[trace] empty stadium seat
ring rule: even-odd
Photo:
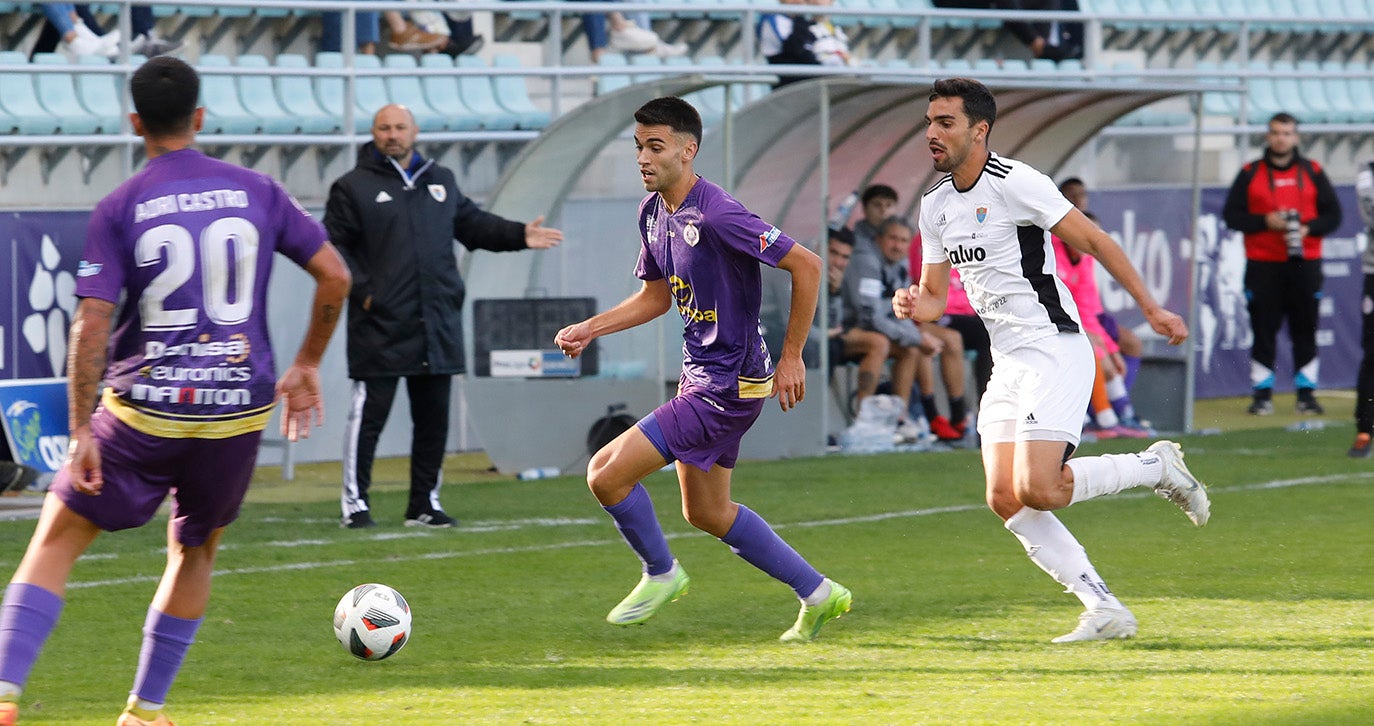
[[[99,119],[101,129],[107,133],[118,133],[122,128],[120,94],[120,87],[124,79],[117,74],[90,72],[82,72],[78,70],[75,75],[75,85],[78,97],[84,108]],[[99,56],[80,56],[78,60],[78,67],[95,66],[110,66],[110,60]]]
[[[418,66],[415,55],[394,53],[386,56],[384,63],[385,67],[396,72],[386,75],[385,86],[390,102],[405,105],[411,112],[420,131],[429,132],[446,130],[447,126],[445,117],[430,106],[426,98],[418,76],[413,72]]]
[[[35,74],[36,91],[40,102],[47,112],[58,119],[62,132],[68,134],[92,134],[101,129],[101,119],[87,111],[79,101],[74,82],[74,75],[70,72],[62,73],[43,73]],[[57,66],[70,66],[66,56],[56,53],[36,53],[33,59],[34,64]]]
[[[284,109],[278,101],[271,76],[265,74],[245,73],[236,78],[241,101],[248,112],[259,119],[264,133],[277,134],[294,133],[303,130],[304,119],[298,117]],[[235,62],[236,66],[247,69],[258,68],[266,68],[270,65],[265,57],[258,55],[242,55]]]
[[[326,112],[319,104],[316,98],[311,78],[305,75],[278,75],[272,78],[273,87],[283,109],[296,117],[305,133],[331,133],[341,128],[341,121],[335,116]],[[276,67],[281,68],[291,68],[295,69],[308,67],[308,61],[304,56],[296,54],[279,54],[276,59]]]
[[[20,71],[0,73],[0,128],[6,133],[18,132],[22,134],[56,134],[61,128],[58,119],[47,112],[39,101],[35,87],[33,73]],[[27,60],[21,51],[0,51],[0,65],[27,65]]]
[[[483,127],[489,130],[514,130],[519,120],[516,115],[504,109],[497,101],[490,75],[480,75],[459,75],[459,91],[465,105],[471,109],[482,119]],[[488,69],[486,62],[477,57],[469,55],[460,55],[456,62],[457,67],[469,69]]]
[[[354,124],[355,133],[366,133],[370,130],[372,117],[387,101],[383,84],[379,77],[372,77],[373,83],[364,84],[360,76],[355,87]],[[324,110],[342,120],[344,116],[345,88],[347,80],[341,76],[314,76],[317,99]],[[342,52],[319,52],[316,56],[316,66],[320,68],[341,69],[345,67]],[[370,58],[370,67],[380,67],[380,62],[375,56],[359,55],[354,59]]]
[[[504,108],[517,116],[517,125],[523,129],[542,129],[548,126],[550,119],[550,113],[535,106],[529,95],[526,77],[507,75],[499,75],[493,77],[493,87],[498,101]],[[513,55],[499,54],[493,57],[493,66],[499,68],[516,68],[521,67],[519,59]]]
[[[445,117],[449,129],[455,131],[475,131],[481,129],[481,118],[463,103],[459,90],[456,75],[420,75],[420,83],[430,107]],[[451,70],[455,67],[452,57],[441,53],[434,53],[421,56],[420,64],[422,68],[435,68]]]
[[[632,84],[631,77],[627,72],[598,72],[595,85],[597,95],[603,95]],[[629,64],[624,54],[611,52],[602,53],[597,65],[609,69],[626,68]]]
[[[234,75],[202,73],[201,78],[201,100],[206,109],[204,116],[204,129],[205,133],[249,134],[256,133],[262,126],[262,121],[242,105]],[[215,54],[206,54],[201,56],[199,63],[200,68],[230,67],[230,61],[226,56]]]

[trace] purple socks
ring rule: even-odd
[[[132,694],[145,701],[158,704],[165,704],[167,694],[179,670],[203,618],[191,620],[179,618],[150,608],[145,622],[143,643]]]
[[[628,496],[617,504],[603,507],[611,516],[622,536],[643,563],[645,572],[652,576],[666,573],[672,570],[673,558],[657,518],[651,499],[642,484],[637,483]]]
[[[63,598],[41,587],[25,583],[12,583],[6,589],[0,609],[0,680],[23,686],[26,681],[44,643],[54,628],[64,604]]]
[[[772,577],[785,583],[794,590],[799,598],[804,598],[816,590],[825,578],[773,531],[766,521],[743,505],[739,505],[737,518],[726,535],[721,539],[740,557]]]

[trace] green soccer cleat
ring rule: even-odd
[[[810,642],[816,638],[824,624],[850,611],[852,602],[852,593],[848,589],[836,582],[827,579],[831,587],[830,595],[824,602],[815,606],[802,605],[799,615],[794,625],[779,638],[782,642],[797,643]]]
[[[675,560],[671,572],[672,579],[667,581],[659,581],[652,579],[646,572],[634,589],[607,616],[606,620],[613,625],[629,625],[643,623],[652,617],[665,605],[687,594],[690,578],[682,567]]]

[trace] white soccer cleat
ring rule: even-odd
[[[1179,445],[1171,441],[1163,440],[1153,444],[1146,449],[1160,456],[1163,471],[1161,481],[1154,486],[1155,493],[1179,506],[1194,524],[1200,527],[1206,524],[1210,515],[1210,503],[1205,487],[1188,469],[1183,461],[1184,455]]]
[[[1052,643],[1063,643],[1132,638],[1137,632],[1137,620],[1130,611],[1124,608],[1093,608],[1080,613],[1078,626],[1071,632],[1053,639]]]

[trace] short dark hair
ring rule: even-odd
[[[882,236],[890,229],[897,226],[903,227],[915,233],[916,228],[907,217],[894,215],[887,218],[879,225],[877,232],[877,236]]]
[[[828,234],[828,242],[832,241],[841,243],[853,247],[855,244],[855,238],[853,232],[846,227],[839,228],[830,228]]]
[[[995,123],[997,112],[995,99],[987,87],[978,81],[970,78],[956,77],[937,80],[933,85],[929,100],[945,97],[958,97],[962,99],[965,113],[970,121],[970,125],[974,125],[981,121],[987,121],[990,130]]]
[[[198,102],[200,87],[199,76],[192,67],[180,59],[166,55],[155,57],[147,61],[134,72],[129,85],[133,104],[146,133],[153,136],[180,135],[189,129]]]
[[[654,98],[639,108],[634,115],[635,122],[646,125],[661,125],[670,127],[674,132],[691,134],[700,145],[703,126],[699,112],[689,103],[675,96]]]
[[[1298,119],[1290,113],[1284,112],[1277,112],[1269,119],[1268,123],[1272,124],[1273,123],[1290,124],[1296,127],[1299,123]]]
[[[894,188],[885,184],[873,184],[864,189],[861,196],[861,201],[862,205],[866,205],[874,199],[883,198],[889,199],[895,202],[899,199],[898,194]]]
[[[1086,183],[1080,178],[1075,176],[1073,177],[1069,177],[1060,182],[1058,187],[1061,192],[1067,187],[1073,185],[1083,186],[1086,190]]]

